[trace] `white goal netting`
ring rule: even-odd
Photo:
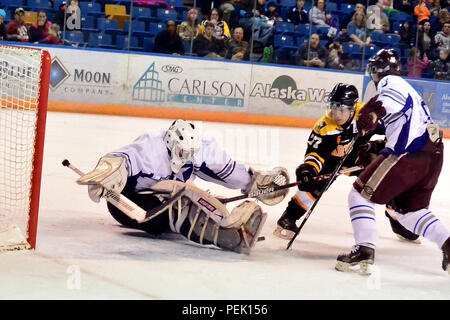
[[[36,135],[37,115],[39,96],[42,50],[5,46],[0,46],[0,100],[1,104],[0,115],[0,251],[20,248],[28,245],[22,241],[28,237],[30,202],[30,197],[32,185],[32,180],[34,149]]]

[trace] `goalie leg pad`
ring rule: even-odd
[[[257,241],[258,237],[267,218],[267,214],[262,212],[261,209],[255,202],[247,201],[240,204],[238,211],[241,211],[241,224],[236,227],[222,227],[200,208],[194,202],[184,208],[182,216],[186,216],[189,222],[190,227],[180,227],[180,233],[190,240],[203,245],[212,244],[223,249],[248,254],[254,246]]]

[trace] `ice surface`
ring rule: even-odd
[[[106,210],[105,203],[95,204],[88,198],[86,188],[75,183],[76,174],[60,164],[65,157],[84,172],[92,169],[102,154],[128,143],[145,131],[170,126],[171,120],[139,119],[122,117],[53,113],[48,113],[37,246],[36,251],[12,252],[0,255],[0,299],[239,299],[450,299],[450,276],[441,269],[442,252],[425,238],[420,245],[398,241],[393,234],[381,206],[377,207],[377,221],[380,237],[376,259],[376,272],[370,277],[341,273],[334,270],[336,255],[348,251],[353,243],[352,230],[346,204],[347,196],[353,177],[340,177],[323,197],[290,250],[285,250],[287,242],[272,235],[277,220],[285,208],[288,198],[275,207],[262,206],[270,215],[262,232],[266,240],[257,244],[250,257],[190,243],[174,233],[154,238],[142,232],[120,227]],[[304,153],[309,130],[300,129],[213,123],[201,123],[203,131],[217,136],[219,141],[236,159],[256,167],[285,166],[292,176]],[[447,190],[450,180],[448,140],[446,140],[446,158],[440,180],[432,199],[431,208],[445,225],[450,229],[450,200]],[[256,138],[257,148],[236,144],[228,137],[236,133]],[[214,193],[230,196],[239,194],[236,190],[229,190],[196,180],[200,187],[209,189]]]

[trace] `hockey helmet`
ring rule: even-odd
[[[165,134],[164,140],[170,156],[170,165],[172,170],[175,174],[178,173],[182,166],[188,162],[191,161],[195,154],[199,151],[201,142],[199,134],[194,124],[180,119],[175,121],[174,121]]]
[[[384,77],[390,75],[400,75],[400,68],[401,64],[399,56],[397,52],[393,49],[381,49],[372,57],[368,60],[367,71],[369,75],[376,84]]]
[[[329,96],[328,101],[328,105],[329,109],[339,108],[344,107],[351,110],[349,111],[354,111],[356,103],[357,103],[359,96],[357,88],[353,85],[344,84],[339,82],[333,89]]]

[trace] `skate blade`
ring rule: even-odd
[[[277,227],[274,231],[273,234],[278,237],[282,239],[289,240],[290,240],[293,238],[294,234],[295,233],[289,230],[283,229],[282,227],[278,226]]]
[[[400,241],[416,244],[421,244],[420,238],[414,239],[416,240],[411,240],[403,237],[399,235],[397,235],[397,236]]]
[[[362,261],[358,263],[352,264],[347,263],[340,261],[339,260],[334,268],[338,271],[344,272],[355,273],[362,275],[370,275],[372,274],[372,270],[373,264],[366,261]]]

